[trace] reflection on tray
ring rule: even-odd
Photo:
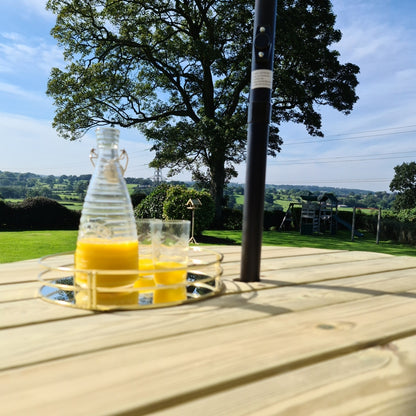
[[[76,299],[74,287],[74,281],[73,276],[67,276],[50,282],[50,284],[42,286],[40,290],[40,296],[48,300],[59,303],[76,305]],[[186,294],[187,294],[186,299],[193,300],[212,295],[216,292],[216,280],[206,275],[189,272],[187,273]],[[154,295],[153,291],[144,291],[144,293],[139,292],[138,301],[138,306],[152,306],[154,303]],[[173,290],[171,289],[156,286],[155,289],[163,293],[164,290]],[[157,302],[160,303],[170,303],[168,302]]]
[[[201,300],[219,294],[223,286],[220,278],[222,274],[221,263],[224,255],[213,250],[199,247],[192,247],[188,264],[180,268],[163,269],[163,273],[176,273],[180,270],[181,280],[169,279],[176,283],[155,284],[156,276],[160,278],[160,269],[155,269],[142,271],[120,270],[76,270],[72,261],[74,252],[60,253],[43,257],[40,262],[45,269],[40,273],[38,277],[42,284],[39,294],[41,298],[52,303],[84,309],[104,311],[113,310],[155,308],[170,306]],[[101,284],[105,275],[107,280],[114,276],[118,276],[123,273],[130,275],[137,275],[137,280],[131,285],[116,287]],[[76,273],[83,273],[88,277],[80,283],[75,279]],[[186,280],[182,280],[185,274],[186,272]]]

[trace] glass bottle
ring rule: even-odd
[[[75,254],[75,282],[79,289],[85,288],[89,290],[79,290],[76,296],[76,303],[84,307],[93,307],[97,305],[121,305],[137,303],[137,292],[127,290],[128,286],[132,288],[138,274],[117,273],[113,270],[138,270],[138,241],[135,220],[130,196],[123,176],[125,171],[120,164],[120,159],[126,155],[124,151],[119,156],[119,131],[114,128],[96,128],[98,156],[92,149],[90,156],[95,168],[88,187],[82,210]],[[109,288],[116,287],[117,291],[112,292]],[[126,291],[121,291],[119,287],[125,287]],[[80,270],[91,272],[80,272]]]

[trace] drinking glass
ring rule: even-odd
[[[139,259],[138,264],[139,272],[139,276],[134,285],[137,288],[153,287],[156,285],[153,271],[155,267],[155,250],[160,244],[160,238],[162,227],[162,220],[158,219],[136,219],[136,223],[138,238],[138,243]],[[144,290],[139,292],[139,304],[151,304],[153,300],[154,292],[153,290]]]
[[[181,301],[187,298],[185,281],[186,282],[189,248],[190,220],[169,220],[163,221],[160,236],[160,240],[155,247],[154,256],[154,264],[155,270],[154,279],[157,285],[157,289],[154,294],[153,303],[164,303]]]

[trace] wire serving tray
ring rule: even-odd
[[[186,279],[178,283],[162,285],[157,285],[153,278],[156,273],[161,273],[161,269],[141,270],[84,270],[74,269],[74,251],[48,255],[41,258],[39,262],[45,269],[39,273],[38,278],[42,285],[39,290],[39,296],[46,301],[56,304],[95,311],[124,310],[158,308],[177,305],[202,300],[221,293],[223,286],[221,279],[223,254],[210,249],[198,247],[190,247],[188,265],[181,267],[164,268],[162,273],[181,273],[186,274]],[[111,276],[133,276],[134,283],[126,286],[109,287],[109,285],[99,286],[99,282],[104,280],[111,281]],[[75,277],[78,272],[85,278],[85,284],[79,284]]]

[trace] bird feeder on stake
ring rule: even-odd
[[[187,209],[191,210],[192,214],[191,225],[191,236],[189,240],[189,244],[190,243],[198,244],[195,239],[194,236],[194,232],[195,214],[195,210],[199,208],[202,204],[200,200],[198,199],[189,199],[186,204]]]

